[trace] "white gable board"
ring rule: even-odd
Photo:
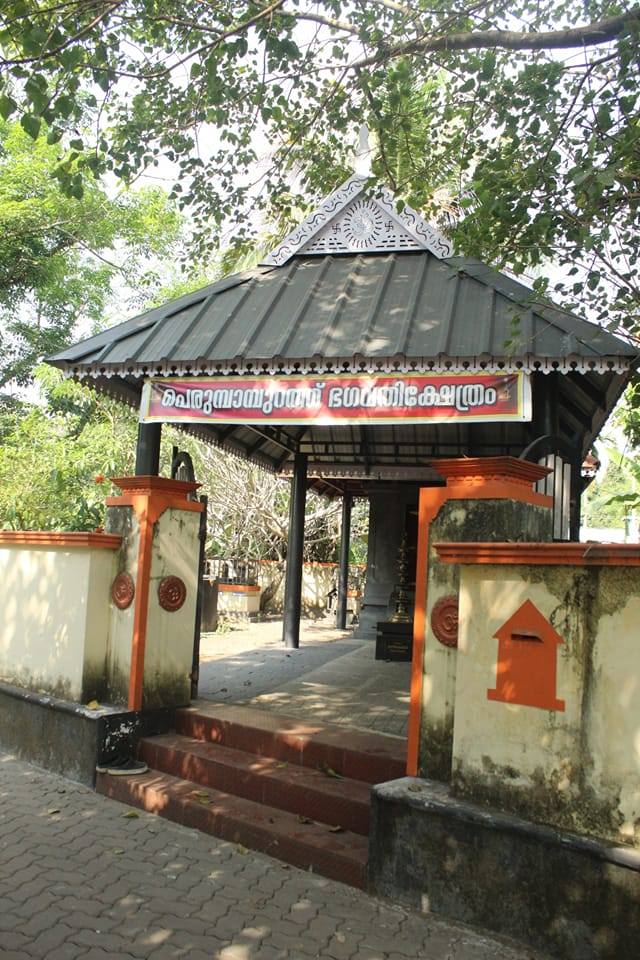
[[[333,193],[262,261],[265,265],[281,266],[296,254],[319,255],[338,253],[364,253],[427,250],[439,258],[452,256],[452,245],[446,239],[411,208],[406,205],[402,211],[397,210],[393,195],[386,189],[376,196],[368,196],[365,191],[366,178],[355,174]]]

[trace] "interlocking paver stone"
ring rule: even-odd
[[[239,852],[233,844],[216,840],[143,812],[135,819],[123,818],[128,808],[73,783],[0,753],[0,960],[182,960],[306,960],[310,958],[350,960],[448,960],[535,960],[533,951],[461,925],[407,911],[330,880],[286,866],[261,854]]]

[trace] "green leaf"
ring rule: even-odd
[[[11,96],[4,94],[0,94],[0,117],[6,120],[14,113],[17,108],[18,104]]]
[[[20,120],[20,123],[25,132],[35,141],[38,137],[41,126],[41,122],[40,118],[32,114],[23,114]]]
[[[482,80],[490,80],[493,76],[495,72],[496,62],[496,55],[495,51],[489,51],[484,58],[480,72],[480,76]]]
[[[615,183],[616,177],[616,169],[609,168],[598,173],[596,178],[599,183],[607,187],[611,186]]]
[[[74,69],[84,61],[85,55],[83,48],[80,44],[75,44],[69,47],[68,47],[59,54],[60,60],[65,69],[70,71]]]
[[[58,115],[65,119],[69,118],[73,112],[75,107],[75,101],[69,96],[65,94],[58,97],[53,104],[53,108]]]

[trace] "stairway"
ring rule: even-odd
[[[357,887],[365,886],[371,784],[405,776],[406,743],[400,738],[314,722],[301,722],[258,709],[200,701],[197,705],[176,712],[176,733],[144,738],[138,752],[150,767],[147,774],[134,776],[97,775],[97,792],[207,833]]]

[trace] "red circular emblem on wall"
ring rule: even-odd
[[[129,573],[123,572],[119,572],[116,576],[112,584],[111,591],[111,597],[113,602],[116,607],[122,610],[127,609],[133,601],[135,594],[135,587],[133,579]]]
[[[458,647],[458,595],[449,595],[438,600],[434,606],[431,615],[431,625],[434,633],[439,642],[448,647]]]
[[[185,601],[187,592],[186,586],[183,580],[176,576],[169,576],[162,579],[158,587],[158,595],[160,606],[171,613],[181,608]]]

